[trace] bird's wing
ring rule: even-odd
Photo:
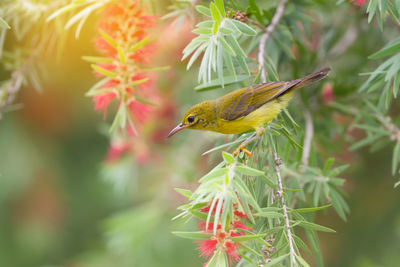
[[[220,99],[223,103],[227,103],[220,111],[220,118],[231,121],[236,119],[247,115],[256,109],[260,107],[269,101],[275,98],[283,93],[294,85],[292,80],[292,82],[270,82],[258,85],[251,86],[247,88],[240,89],[225,96]]]

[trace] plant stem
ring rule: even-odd
[[[264,56],[265,46],[267,41],[270,37],[272,33],[275,29],[279,22],[284,12],[285,7],[287,2],[287,0],[281,0],[278,6],[270,24],[266,27],[262,36],[260,40],[258,54],[258,69],[260,73],[261,71],[261,79],[265,84],[266,80],[264,64]]]
[[[277,192],[280,198],[282,204],[282,208],[285,222],[285,226],[287,231],[288,237],[289,246],[291,262],[291,266],[295,267],[296,263],[295,254],[293,243],[293,238],[291,232],[288,214],[287,207],[284,196],[283,191],[282,180],[279,166],[282,164],[282,160],[278,157],[276,152],[272,150],[273,157],[275,164],[275,170],[278,180],[278,192]]]
[[[310,153],[311,149],[311,143],[313,136],[314,131],[312,118],[310,113],[308,109],[304,108],[303,111],[305,119],[305,133],[303,145],[303,151],[301,161],[304,166],[307,166],[309,162]]]

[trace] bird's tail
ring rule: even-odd
[[[326,77],[330,71],[332,69],[328,67],[326,68],[324,68],[313,73],[302,78],[292,81],[293,83],[293,87],[290,89],[296,89],[300,88],[309,84],[320,80]]]

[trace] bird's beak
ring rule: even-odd
[[[185,125],[181,123],[182,124],[180,124],[173,129],[168,135],[167,137],[170,137],[176,133],[188,127],[188,125]]]

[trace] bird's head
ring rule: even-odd
[[[207,130],[210,123],[215,115],[211,107],[211,101],[206,101],[196,105],[192,107],[188,110],[183,118],[181,123],[172,130],[168,135],[169,138],[176,133],[184,129],[188,129]]]

